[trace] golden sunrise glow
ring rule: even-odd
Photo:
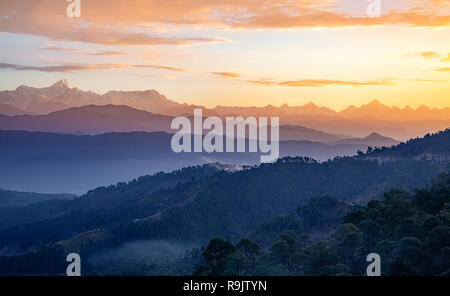
[[[448,1],[381,1],[381,14],[377,17],[367,17],[367,1],[337,0],[300,1],[272,0],[267,1],[235,0],[144,1],[136,0],[122,1],[114,0],[82,1],[81,18],[68,18],[66,14],[67,2],[61,0],[17,1],[8,0],[0,2],[0,43],[2,50],[0,61],[0,89],[13,89],[22,84],[42,87],[64,78],[81,88],[101,93],[112,89],[123,90],[155,89],[174,101],[211,107],[218,105],[257,106],[288,104],[294,106],[309,102],[339,110],[351,105],[361,105],[376,99],[387,105],[401,107],[426,105],[433,108],[450,107],[450,5]]]

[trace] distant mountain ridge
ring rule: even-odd
[[[81,107],[87,105],[125,105],[156,114],[171,116],[192,115],[195,108],[202,108],[204,116],[218,116],[222,118],[229,116],[247,116],[279,117],[281,125],[297,125],[334,134],[345,134],[355,137],[363,137],[373,132],[401,140],[422,136],[430,132],[436,132],[450,126],[450,108],[436,109],[431,109],[423,105],[415,109],[408,107],[401,109],[395,106],[391,107],[386,106],[377,100],[372,101],[359,107],[351,106],[339,112],[326,107],[321,107],[311,102],[302,106],[290,106],[286,104],[279,107],[270,105],[263,107],[235,107],[217,106],[211,109],[199,106],[178,103],[167,98],[155,90],[137,91],[110,91],[102,95],[97,94],[91,91],[84,91],[72,86],[66,80],[62,80],[49,87],[41,88],[22,86],[12,91],[0,91],[0,104],[5,104],[29,113],[36,113],[45,114],[73,107]]]
[[[60,199],[64,200],[71,199],[75,198],[75,195],[67,194],[44,194],[38,193],[22,192],[12,191],[0,189],[0,207],[17,206],[24,206],[35,203],[49,200]]]
[[[99,134],[111,132],[120,132],[143,131],[150,132],[161,131],[170,133],[174,133],[178,130],[171,130],[172,116],[155,114],[123,105],[89,105],[81,107],[75,107],[59,111],[56,111],[46,115],[22,115],[13,117],[0,115],[0,130],[17,130],[32,131],[51,132],[73,134]],[[327,143],[351,137],[346,135],[328,133],[300,126],[282,125],[280,128],[280,140],[302,140]]]
[[[102,185],[106,185],[128,180],[142,175],[155,173],[159,171],[172,171],[183,167],[216,162],[238,166],[259,164],[261,152],[253,153],[248,152],[240,153],[174,153],[171,148],[171,135],[163,132],[143,132],[109,133],[92,136],[20,131],[0,131],[0,188],[21,191],[46,192],[51,193],[67,192],[81,194],[92,188]],[[358,150],[366,150],[368,145],[337,144],[333,145],[316,142],[290,140],[280,142],[280,157],[289,156],[307,156],[323,162],[338,156],[348,156],[355,155]]]
[[[179,104],[169,100],[165,97],[154,90],[140,91],[131,91],[127,92],[121,91],[111,91],[104,94],[100,95],[91,91],[84,91],[72,86],[66,80],[62,80],[49,87],[41,88],[37,88],[25,86],[19,86],[16,90],[10,91],[0,91],[0,103],[7,104],[25,111],[29,112],[45,114],[73,107],[79,107],[92,104],[99,105],[115,104],[116,105],[126,105],[156,113],[171,107],[177,106]]]
[[[33,131],[52,132],[72,134],[99,134],[109,132],[148,131],[170,131],[172,117],[168,116],[155,114],[122,105],[106,105],[102,106],[92,105],[88,105],[81,107],[75,107],[50,113],[46,115],[22,115],[13,117],[0,115],[0,129],[5,130],[20,130]]]
[[[6,104],[28,112],[38,112],[43,114],[71,107],[80,107],[86,105],[125,105],[155,113],[170,115],[192,114],[193,108],[201,108],[212,114],[223,116],[231,115],[250,116],[281,116],[299,115],[352,118],[367,117],[385,120],[410,120],[415,116],[414,120],[450,120],[450,106],[442,109],[432,108],[422,105],[415,109],[407,106],[402,109],[395,106],[389,107],[375,99],[358,107],[352,105],[341,111],[336,111],[330,108],[318,106],[312,102],[299,106],[291,106],[284,104],[279,107],[269,105],[262,107],[217,106],[211,109],[199,106],[177,103],[167,98],[155,90],[135,91],[117,91],[113,90],[101,95],[91,91],[84,91],[72,86],[65,80],[61,80],[49,87],[37,88],[23,85],[12,91],[0,91],[0,104]],[[395,114],[397,118],[386,118],[386,114]]]
[[[385,137],[377,133],[373,133],[368,136],[363,138],[352,138],[340,140],[333,142],[333,144],[347,144],[360,145],[362,144],[371,146],[376,147],[384,147],[382,146],[389,147],[395,145],[400,144],[400,142],[394,139],[387,137]]]
[[[396,106],[390,107],[387,106],[375,99],[367,104],[364,104],[358,108],[352,105],[337,113],[346,118],[370,117],[375,119],[399,121],[407,121],[413,118],[416,120],[449,120],[450,110],[449,107],[441,109],[434,108],[432,109],[424,105],[422,105],[414,109],[408,106],[401,109]]]

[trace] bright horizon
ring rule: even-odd
[[[252,107],[263,108],[268,106],[281,107],[284,105],[288,105],[290,107],[299,107],[304,106],[309,104],[313,104],[318,107],[324,107],[332,110],[336,112],[342,111],[349,107],[353,106],[358,108],[372,103],[379,103],[386,106],[390,108],[397,107],[401,109],[410,108],[414,110],[418,109],[420,107],[424,106],[432,110],[436,109],[441,110],[449,107],[439,108],[435,107],[431,107],[425,104],[423,104],[416,106],[406,105],[404,106],[390,105],[383,102],[378,99],[373,99],[363,102],[359,105],[348,105],[343,108],[339,109],[335,109],[329,106],[323,105],[318,105],[312,101],[307,102],[303,104],[297,105],[290,105],[286,103],[282,103],[278,105],[272,104],[263,105],[259,106],[255,105],[247,105],[243,104],[239,105],[225,105],[221,104],[212,106],[201,106],[210,109],[217,107]],[[2,90],[0,88],[0,91],[15,91],[18,87],[23,86],[38,88],[50,87],[54,84],[43,86],[36,86],[21,84],[16,87],[12,89]],[[89,89],[81,89],[77,86],[72,84],[66,79],[62,79],[58,81],[66,81],[71,88],[77,88],[83,91],[96,91]],[[173,99],[166,96],[162,93],[159,93],[168,99],[175,102],[182,104],[191,104],[188,102],[181,102]],[[102,93],[96,93],[100,95],[104,95],[109,91],[125,91],[127,90],[115,89],[111,89],[107,91]],[[156,89],[143,89],[142,91],[154,90],[160,92]]]
[[[450,37],[450,6],[449,1],[431,0],[417,1],[411,0],[391,1],[381,0],[381,16],[371,18],[366,15],[367,0],[265,1],[266,7],[260,7],[256,1],[212,1],[196,0],[167,2],[130,0],[125,3],[117,0],[81,1],[81,19],[66,17],[67,1],[8,1],[0,2],[0,44],[2,51],[0,62],[0,90],[12,90],[21,85],[47,87],[62,79],[83,90],[91,90],[100,94],[113,90],[141,90],[154,89],[175,102],[200,105],[210,108],[218,106],[301,106],[310,102],[339,111],[351,105],[359,107],[375,99],[388,106],[417,108],[422,105],[441,109],[450,106]]]

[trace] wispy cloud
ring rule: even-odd
[[[450,62],[450,54],[449,52],[447,57],[440,60],[440,61],[445,62]]]
[[[270,86],[277,85],[277,82],[273,80],[275,79],[273,78],[260,78],[262,79],[252,80],[246,80],[246,82],[253,84],[264,86]]]
[[[450,71],[450,67],[443,67],[435,69],[435,71],[444,72],[449,72]]]
[[[435,52],[431,51],[426,51],[428,52],[423,52],[419,53],[420,56],[427,59],[433,59],[441,57],[441,55]]]
[[[85,53],[91,56],[121,56],[126,55],[133,56],[131,55],[142,56],[154,55],[160,52],[156,51],[157,50],[152,51],[134,52],[111,51],[97,51],[95,50],[76,47],[62,46],[58,46],[51,43],[41,49],[53,51],[70,52],[81,53]]]
[[[186,69],[176,67],[160,65],[134,65],[134,67],[139,68],[150,68],[164,70],[179,72],[185,72],[188,70]]]
[[[447,82],[447,80],[443,80],[429,79],[412,79],[412,81],[419,82],[430,83],[434,83],[438,82],[440,83]]]
[[[411,12],[393,12],[377,17],[372,18],[366,17],[351,17],[345,14],[329,12],[330,11],[313,11],[309,13],[292,16],[286,13],[270,14],[251,17],[245,22],[239,22],[234,24],[234,26],[244,28],[278,28],[276,29],[291,28],[326,27],[331,28],[359,26],[380,26],[385,25],[408,24],[417,27],[438,27],[450,25],[450,16],[438,15],[433,13]]]
[[[236,78],[242,76],[238,73],[232,72],[211,72],[211,74],[218,76],[222,78]]]
[[[349,86],[357,87],[364,86],[389,86],[394,85],[396,78],[387,78],[383,79],[366,81],[342,80],[318,79],[304,79],[284,81],[277,81],[265,79],[253,80],[247,80],[247,82],[263,86],[275,86],[298,87],[322,87],[334,85]]]
[[[111,51],[104,51],[100,52],[95,52],[88,55],[95,56],[114,56],[125,55],[127,54],[123,52]]]
[[[70,52],[91,53],[95,52],[96,51],[82,48],[78,48],[61,46],[56,46],[53,44],[50,43],[46,45],[48,46],[43,48],[43,49],[53,51],[65,51]]]
[[[432,51],[428,51],[424,52],[421,52],[412,54],[408,54],[405,56],[419,56],[428,59],[439,59],[443,62],[450,62],[450,53],[447,54],[447,57],[446,57],[436,52]],[[441,57],[443,59],[440,59]]]
[[[11,69],[21,71],[30,71],[53,72],[57,72],[68,73],[80,71],[86,71],[99,70],[112,69],[125,68],[128,66],[124,64],[97,64],[93,65],[85,64],[65,64],[61,65],[41,66],[27,66],[19,65],[4,63],[0,63],[0,68],[7,69]]]
[[[274,86],[297,87],[322,87],[334,85],[340,85],[357,87],[364,86],[387,86],[394,85],[395,78],[387,78],[376,80],[365,81],[343,80],[317,79],[308,79],[288,80],[282,81],[276,80],[272,78],[262,78],[255,80],[243,80],[249,83],[258,85],[263,86]],[[216,75],[222,78],[238,78],[242,76],[239,73],[233,72],[212,72],[210,73]]]
[[[111,69],[135,68],[138,69],[155,69],[173,71],[181,72],[186,71],[185,69],[168,66],[156,65],[127,64],[121,63],[123,64],[65,64],[45,66],[27,66],[5,63],[0,63],[0,69],[9,69],[21,71],[30,71],[53,72],[57,72],[68,73],[82,71],[106,70]]]
[[[13,69],[18,67],[17,65],[6,63],[0,63],[0,68],[7,69]]]

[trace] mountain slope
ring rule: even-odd
[[[54,192],[68,192],[81,194],[95,187],[128,180],[143,175],[162,171],[166,172],[188,166],[214,162],[239,165],[259,165],[261,153],[180,153],[174,153],[171,148],[171,134],[160,132],[148,133],[144,132],[110,133],[91,136],[68,135],[38,132],[10,131],[0,131],[0,188],[23,191]],[[343,144],[331,145],[309,141],[280,141],[280,156],[309,156],[321,161],[325,161],[336,156],[346,156],[355,155],[358,150],[366,150],[368,146]],[[93,121],[98,120],[104,115],[93,113]],[[92,121],[86,119],[85,123],[89,129],[89,125]],[[70,117],[61,113],[61,117],[66,119]],[[65,128],[61,124],[58,129]]]
[[[363,138],[356,138],[344,139],[333,142],[333,144],[343,144],[362,145],[366,145],[374,147],[384,147],[382,146],[390,147],[394,145],[400,144],[400,141],[387,137],[385,137],[377,133],[373,133],[368,136]]]
[[[49,87],[41,88],[37,88],[25,86],[19,86],[15,91],[0,91],[0,103],[4,103],[28,112],[46,114],[53,111],[65,109],[75,104],[76,106],[85,105],[98,99],[100,96],[92,92],[86,92],[70,86],[65,80],[62,80]]]
[[[80,134],[98,134],[112,132],[145,131],[149,132],[158,131],[163,131],[171,133],[177,132],[171,129],[171,124],[173,117],[164,115],[155,114],[123,105],[88,105],[80,107],[76,107],[50,113],[46,115],[26,115],[10,117],[0,115],[0,130],[16,130]],[[327,143],[349,137],[345,135],[331,134],[301,126],[283,125],[280,128],[280,140],[302,140]],[[188,116],[192,117],[193,113]],[[205,129],[204,133],[208,133]]]
[[[154,90],[129,92],[111,91],[103,95],[100,95],[90,91],[84,91],[72,86],[65,80],[62,80],[49,87],[41,88],[22,86],[13,91],[0,91],[0,103],[8,104],[12,106],[29,112],[45,114],[71,107],[80,107],[86,105],[105,105],[110,104],[121,105],[125,105],[157,113],[161,111],[179,105],[169,100]]]
[[[279,127],[280,131],[280,140],[301,140],[317,142],[326,143],[335,142],[339,140],[344,139],[349,136],[343,135],[326,133],[321,131],[308,128],[300,126],[286,125],[282,125]]]
[[[196,275],[211,276],[231,275],[238,276],[278,275],[301,276],[366,276],[367,254],[376,253],[381,257],[381,275],[386,276],[437,276],[450,275],[450,262],[448,258],[448,250],[450,246],[450,206],[450,174],[441,174],[426,187],[410,193],[398,188],[393,188],[386,192],[382,201],[372,200],[365,206],[356,206],[328,196],[314,198],[305,205],[297,208],[296,212],[280,216],[262,225],[249,238],[228,242],[216,237],[206,246],[204,254],[209,255],[211,250],[220,245],[235,245],[233,249],[214,262],[205,256],[204,264],[185,260],[190,263]]]
[[[450,159],[449,151],[447,144],[450,140],[450,128],[434,134],[428,134],[421,138],[411,139],[398,145],[391,147],[384,147],[375,149],[364,157],[371,159],[400,159],[404,158],[425,159],[441,162],[445,162]]]
[[[25,115],[12,117],[0,116],[0,128],[3,130],[16,130],[35,131],[80,134],[97,134],[109,132],[148,131],[170,131],[170,126],[172,118],[168,116],[154,114],[144,111],[121,105],[108,105],[102,106],[89,105],[81,107],[77,107],[51,113],[47,115]]]
[[[4,228],[10,226],[20,224],[26,224],[56,217],[61,213],[69,211],[88,212],[101,211],[113,209],[124,204],[133,202],[138,197],[146,197],[156,191],[182,183],[194,180],[200,180],[217,172],[228,168],[227,166],[216,164],[209,164],[201,167],[194,167],[186,168],[165,174],[160,173],[150,176],[144,176],[132,181],[129,186],[125,183],[120,183],[113,186],[103,187],[99,187],[94,190],[90,191],[81,198],[67,198],[75,196],[67,195],[58,195],[26,193],[20,193],[8,191],[0,191],[3,194],[8,198],[5,202],[5,207],[0,206],[0,228]],[[25,201],[22,204],[28,203],[28,207],[15,207],[20,204],[16,199],[13,204],[6,204],[7,200],[20,196]],[[155,208],[160,208],[160,199],[150,201]],[[35,204],[29,202],[31,197],[37,199],[39,197],[42,202]],[[100,194],[103,198],[97,198]],[[26,200],[22,197],[30,197]],[[127,194],[123,194],[126,190]]]
[[[36,193],[20,192],[5,190],[0,189],[0,207],[20,206],[24,206],[39,202],[56,199],[71,199],[76,197],[75,195],[67,194],[46,194]]]
[[[11,116],[22,115],[28,113],[24,111],[14,107],[7,104],[0,104],[0,114],[2,115]]]
[[[340,158],[323,163],[318,163],[310,159],[296,158],[285,158],[273,164],[265,164],[255,168],[246,168],[235,172],[220,171],[200,179],[187,177],[185,182],[175,182],[166,187],[155,188],[141,179],[107,188],[98,188],[79,198],[75,199],[61,209],[61,202],[53,201],[28,206],[20,210],[37,213],[42,212],[42,207],[51,215],[35,219],[33,223],[7,227],[0,232],[0,250],[25,250],[45,244],[66,241],[74,236],[78,237],[77,248],[82,248],[87,255],[95,253],[96,248],[114,246],[126,241],[143,239],[162,240],[176,240],[182,242],[204,242],[216,236],[232,239],[245,236],[252,232],[260,225],[280,215],[290,213],[297,206],[312,198],[319,196],[330,195],[344,201],[363,204],[372,199],[381,199],[384,191],[399,184],[409,191],[424,186],[440,172],[446,172],[450,170],[449,162],[439,163],[406,156],[402,159],[380,164],[376,161],[359,156],[351,158]],[[449,130],[440,134],[423,139],[416,153],[425,153],[433,149],[434,137],[440,138],[440,149],[448,155],[450,151]],[[106,208],[85,206],[86,200],[102,202],[109,204]],[[25,216],[16,212],[15,218]],[[167,177],[171,180],[171,174],[160,174]]]

